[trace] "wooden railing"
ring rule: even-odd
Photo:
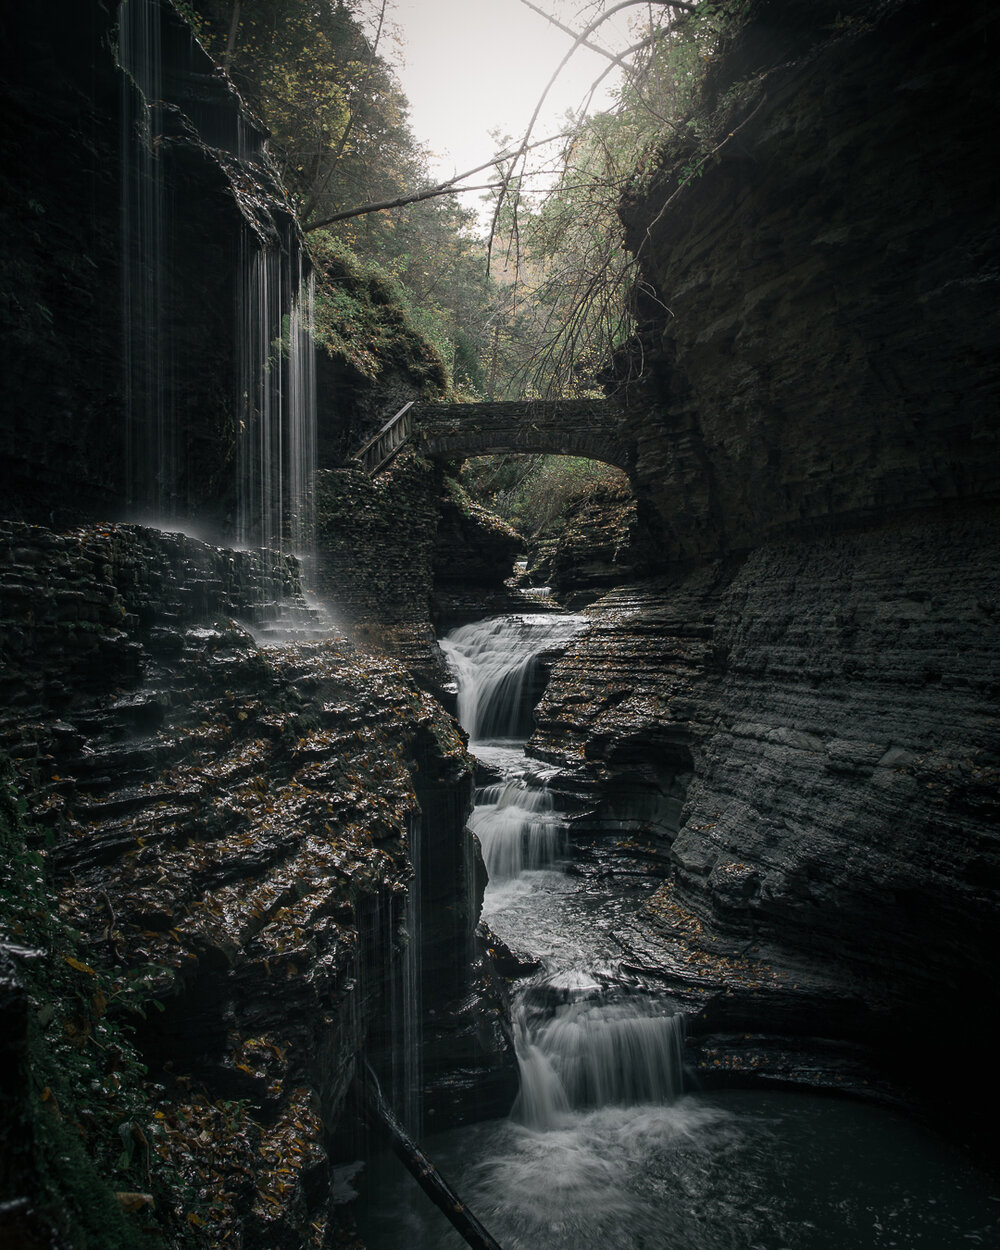
[[[412,430],[412,417],[410,410],[413,406],[414,401],[409,401],[353,456],[370,475],[376,475],[393,459],[410,437]]]

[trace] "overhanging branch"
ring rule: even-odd
[[[523,153],[570,136],[573,131],[566,131],[520,148],[517,153],[501,153],[475,167],[434,186],[391,199],[370,202],[340,211],[325,218],[304,225],[303,229],[308,232],[354,217],[404,206],[441,196],[471,191],[491,189],[499,184],[486,184],[482,186],[466,186],[460,185],[464,180],[488,168],[497,167],[503,162]]]

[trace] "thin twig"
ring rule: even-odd
[[[491,224],[487,248],[487,272],[489,272],[493,241],[501,210],[508,191],[513,172],[530,149],[530,138],[547,96],[562,70],[580,46],[584,44],[593,32],[613,15],[627,8],[648,2],[648,0],[619,0],[619,2],[593,19],[576,38],[550,78],[536,104],[515,157],[511,172],[502,185]],[[669,8],[679,8],[694,12],[697,6],[685,3],[676,3],[671,0],[653,0]],[[516,222],[518,200],[514,200],[514,218]]]
[[[647,241],[651,241],[653,230],[663,217],[667,209],[710,159],[714,156],[734,138],[753,118],[760,110],[766,101],[766,94],[759,102],[752,112],[722,140],[704,155],[692,171],[691,175],[674,190],[661,207],[655,218],[648,225],[643,238],[635,254],[637,261]]]

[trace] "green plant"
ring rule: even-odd
[[[22,1069],[11,1117],[11,1131],[0,1148],[0,1173],[5,1199],[32,1198],[36,1219],[55,1230],[77,1250],[124,1250],[165,1244],[148,1215],[127,1213],[115,1193],[168,1193],[171,1178],[152,1174],[147,1149],[136,1151],[135,1144],[145,1142],[149,1116],[142,1082],[145,1072],[123,1022],[113,1018],[110,1008],[117,992],[111,975],[94,965],[78,934],[59,918],[56,901],[46,879],[45,858],[34,848],[42,841],[28,820],[9,760],[0,759],[0,948],[14,952],[27,1029],[14,1060]]]
[[[461,475],[462,484],[474,499],[489,508],[530,540],[554,535],[560,530],[570,509],[582,499],[599,491],[626,491],[630,490],[625,474],[612,466],[584,458],[567,456],[506,456],[476,458],[466,462]]]

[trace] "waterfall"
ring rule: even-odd
[[[586,618],[548,615],[499,618],[462,627],[440,643],[457,677],[459,715],[481,760],[503,776],[479,789],[470,825],[480,840],[489,877],[486,899],[489,920],[507,941],[532,942],[522,929],[525,912],[518,909],[517,883],[533,875],[547,880],[534,893],[547,913],[535,933],[551,947],[542,954],[544,970],[518,989],[513,1012],[521,1088],[511,1116],[530,1130],[564,1130],[589,1109],[673,1103],[683,1090],[683,1017],[655,997],[612,982],[605,967],[599,976],[590,969],[607,961],[593,946],[589,966],[580,963],[588,939],[575,933],[585,918],[570,913],[561,924],[571,935],[567,942],[551,915],[558,893],[545,908],[546,892],[556,874],[536,872],[553,865],[566,850],[566,824],[538,767],[532,768],[509,741],[529,731],[532,700],[540,694],[532,680],[532,667],[543,652],[564,649],[585,626]],[[501,748],[488,742],[498,738],[508,743]],[[509,913],[512,930],[503,930]]]
[[[314,486],[316,465],[317,427],[315,355],[313,340],[315,291],[315,276],[313,272],[303,273],[303,261],[299,255],[296,290],[289,321],[289,507],[291,548],[303,560],[307,560],[313,549],[315,513]]]
[[[125,0],[119,6],[118,60],[123,70],[121,120],[121,183],[123,366],[122,382],[125,426],[125,497],[132,513],[176,516],[177,452],[171,381],[172,353],[164,326],[165,276],[168,260],[163,170],[156,149],[162,133],[162,81],[161,18],[158,0]]]
[[[238,339],[237,540],[243,545],[307,554],[312,542],[313,496],[316,433],[314,356],[312,346],[313,276],[304,273],[301,256],[294,267],[289,256],[274,246],[264,245],[248,227],[244,232],[237,286],[236,313]]]
[[[118,61],[123,73],[121,157],[123,384],[127,505],[131,516],[157,523],[197,522],[191,511],[215,510],[220,518],[231,500],[236,503],[225,530],[239,544],[308,557],[312,543],[316,431],[313,341],[313,275],[298,231],[265,152],[264,133],[245,115],[239,98],[218,75],[166,0],[123,0],[119,5]],[[194,413],[180,369],[189,310],[179,273],[176,232],[186,222],[173,185],[177,161],[167,158],[189,144],[200,162],[218,161],[218,175],[229,180],[232,198],[234,252],[232,386],[229,394],[221,377],[215,411]],[[233,450],[234,477],[214,498],[203,497],[220,486],[199,450],[214,439]],[[192,73],[199,78],[196,91],[186,85]],[[214,450],[221,473],[226,453]],[[178,65],[177,57],[190,55],[191,63]],[[227,355],[225,342],[219,341],[220,359]]]
[[[531,989],[521,999],[515,1020],[522,1087],[512,1115],[528,1127],[541,1129],[565,1127],[568,1112],[585,1108],[673,1102],[683,1091],[683,1015],[667,1014],[656,1002],[634,995],[573,997],[533,1022],[530,1009]]]
[[[439,643],[458,678],[458,717],[473,743],[526,738],[531,731],[532,691],[532,680],[536,675],[539,657],[546,651],[564,648],[587,624],[585,617],[553,615],[503,617],[462,626]]]
[[[565,823],[555,809],[551,792],[546,787],[534,787],[522,777],[481,788],[477,793],[475,809],[469,821],[470,827],[480,840],[484,860],[490,880],[494,882],[511,880],[526,871],[549,865],[563,852],[565,844]]]
[[[559,863],[572,853],[545,770],[513,745],[474,741],[521,723],[537,691],[519,677],[526,659],[551,644],[550,621],[509,618],[460,629],[442,644],[456,672],[465,727],[472,731],[474,753],[493,779],[479,790],[471,823],[481,841],[490,876],[483,908],[490,929],[527,968],[540,959],[541,970],[512,984],[511,1013],[521,1086],[510,1115],[437,1134],[427,1150],[507,1250],[639,1250],[854,1246],[997,1244],[995,1196],[984,1184],[974,1205],[965,1206],[969,1174],[929,1156],[912,1169],[914,1137],[882,1110],[795,1094],[686,1094],[683,1057],[684,1016],[655,984],[624,979],[622,937],[650,883],[609,890],[600,870],[590,871],[585,857],[571,873]],[[370,1250],[438,1250],[459,1244],[435,1210],[402,1178],[372,1185],[361,1231]]]

